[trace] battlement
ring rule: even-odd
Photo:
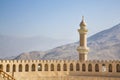
[[[64,62],[62,63],[71,62],[75,62],[77,60],[0,60],[0,63],[40,63],[38,62],[45,63],[49,63],[47,62],[54,63],[59,63]]]
[[[51,71],[51,66],[53,67],[54,65],[54,70],[52,71],[64,71],[64,69],[66,65],[66,69],[65,71],[76,71],[78,69],[79,72],[79,69],[83,69],[83,68],[86,70],[80,70],[84,72],[84,71],[88,71],[85,69],[89,69],[89,66],[93,72],[94,71],[96,70],[94,69],[96,66],[96,64],[100,72],[101,70],[102,72],[102,67],[103,65],[107,67],[105,68],[109,70],[110,69],[115,72],[120,72],[120,61],[118,60],[109,60],[111,61],[105,60],[106,61],[102,60],[101,61],[97,60],[91,60],[80,62],[82,61],[76,60],[0,60],[0,69],[2,69],[4,71],[8,72],[13,71],[14,67],[15,69],[17,66],[18,70],[14,69],[16,70],[14,71],[19,71],[17,72],[21,71],[25,72],[25,69],[27,69],[29,65],[30,68],[30,66],[34,68],[33,70],[32,69],[28,71],[37,71],[38,71],[37,69],[38,67],[42,68],[39,70],[44,71]],[[59,67],[60,70],[56,69]],[[46,67],[47,65],[47,69],[45,69]],[[118,66],[118,70],[117,68]],[[115,69],[112,69],[113,68]]]
[[[120,63],[120,60],[92,60],[82,61],[82,62],[78,60],[0,60],[0,63],[67,63],[74,62],[87,63]]]

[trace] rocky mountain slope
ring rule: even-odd
[[[26,52],[22,53],[22,56],[21,54],[14,58],[15,59],[24,59],[28,60],[33,59],[37,60],[42,58],[43,57],[45,53],[40,51],[34,51],[27,53],[28,52],[24,53]]]
[[[88,58],[91,60],[97,59],[102,60],[100,59],[107,60],[120,59],[120,34],[119,36],[120,28],[120,24],[117,25],[111,28],[100,32],[88,38],[88,45],[90,49],[90,51],[88,55]],[[74,42],[76,43],[73,43],[57,47],[53,49],[49,50],[45,52],[44,53],[44,54],[40,52],[37,53],[42,54],[44,55],[40,56],[38,54],[39,58],[36,58],[36,53],[33,53],[32,58],[29,59],[77,59],[78,59],[78,51],[77,53],[76,49],[79,44],[79,42]],[[22,54],[15,58],[16,59],[27,59],[29,58],[26,58],[26,55]],[[31,57],[31,55],[28,56]],[[22,56],[24,57],[21,57]]]

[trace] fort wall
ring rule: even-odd
[[[84,61],[82,62],[78,60],[0,60],[0,69],[6,72],[11,75],[14,75],[15,78],[17,78],[17,80],[21,80],[21,78],[25,78],[28,79],[28,77],[31,78],[35,77],[38,78],[38,77],[40,78],[45,77],[43,78],[48,77],[57,77],[74,76],[94,76],[111,77],[120,77],[120,61],[116,60],[106,61],[108,60],[104,61],[95,60],[91,61]]]

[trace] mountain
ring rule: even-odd
[[[43,59],[64,59],[62,60],[67,59],[69,60],[78,59],[78,54],[76,50],[78,45],[78,43],[73,43],[69,44],[57,47],[48,51],[46,51],[46,53],[43,57]]]
[[[120,59],[120,34],[119,36],[120,28],[120,24],[117,25],[111,28],[100,32],[88,38],[88,46],[90,49],[88,56],[88,59],[93,60],[97,59],[102,60],[115,60]],[[76,49],[79,44],[79,42],[74,42],[76,43],[73,43],[61,46],[55,48],[44,52],[44,54],[38,58],[36,59],[47,59],[51,60],[49,59],[68,59],[68,60],[70,59],[75,60],[73,59],[78,59],[78,51],[77,53]],[[36,57],[32,57],[35,56],[36,56],[36,53],[33,53],[33,54],[31,59],[35,59],[37,58]],[[27,59],[25,58],[26,54],[25,56],[20,58],[21,59]],[[14,59],[19,59],[19,56],[16,58]],[[21,56],[24,54],[19,55]]]
[[[64,44],[67,42],[62,40],[57,40],[52,38],[40,36],[32,37],[20,37],[10,36],[0,35],[0,57],[1,59],[5,57],[6,58],[8,59],[9,57],[11,60],[11,56],[16,56],[23,52],[27,52],[31,51],[38,50],[38,51],[51,49],[62,44]]]
[[[88,38],[88,46],[90,49],[88,56],[88,57],[90,60],[97,59],[101,59],[105,60],[104,59],[108,60],[113,59],[120,59],[120,34],[119,36],[120,28],[120,24],[117,25],[111,28],[100,32]],[[78,59],[78,52],[76,51],[77,45],[78,47],[79,42],[75,42],[77,43],[73,43],[58,47],[49,51],[44,55],[44,59]]]
[[[21,54],[14,58],[15,59],[21,59],[28,60],[33,59],[38,60],[42,58],[45,53],[41,51],[31,51],[33,52],[28,52],[30,53],[26,52],[22,53],[22,56]]]
[[[88,41],[88,44],[91,49],[89,56],[89,59],[92,59],[90,58],[95,59],[108,59],[106,60],[110,59],[108,60],[113,59],[120,59],[120,34],[119,36],[120,28],[120,24],[117,25],[111,28],[100,32],[94,35],[89,38],[88,39],[89,43]]]

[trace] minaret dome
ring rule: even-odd
[[[80,27],[85,27],[86,26],[86,22],[84,20],[84,16],[82,16],[82,20],[80,24]]]

